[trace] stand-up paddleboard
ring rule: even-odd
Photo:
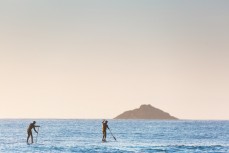
[[[26,142],[27,145],[31,145],[36,143]]]
[[[106,140],[102,140],[103,143],[108,142]]]
[[[36,146],[39,145],[37,146],[44,145],[46,144],[42,143],[25,143],[29,146]]]

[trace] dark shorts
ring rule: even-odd
[[[27,131],[28,135],[32,135],[32,131],[28,130]]]

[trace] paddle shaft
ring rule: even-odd
[[[108,128],[111,134],[115,140],[116,142],[117,140],[116,139],[109,128]]]
[[[39,126],[37,132],[36,142],[37,144],[37,140],[39,131]]]

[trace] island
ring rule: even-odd
[[[170,114],[161,110],[150,105],[141,105],[140,108],[132,110],[127,111],[121,114],[114,118],[115,119],[147,119],[164,120],[177,120],[179,119],[175,117],[170,115]]]

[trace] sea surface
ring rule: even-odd
[[[108,152],[115,153],[162,153],[229,153],[229,121],[201,121],[191,120],[167,121],[145,120],[109,120],[108,124],[113,134],[113,137],[109,131],[107,131],[107,142],[102,142],[101,124],[102,120],[44,120],[41,119],[37,120],[37,125],[40,125],[38,136],[34,131],[34,139],[35,143],[28,146],[26,142],[27,132],[26,132],[28,125],[34,120],[0,120],[0,153],[40,153],[44,152],[57,153],[69,153],[73,152],[98,153]],[[117,141],[113,138],[115,137]]]

